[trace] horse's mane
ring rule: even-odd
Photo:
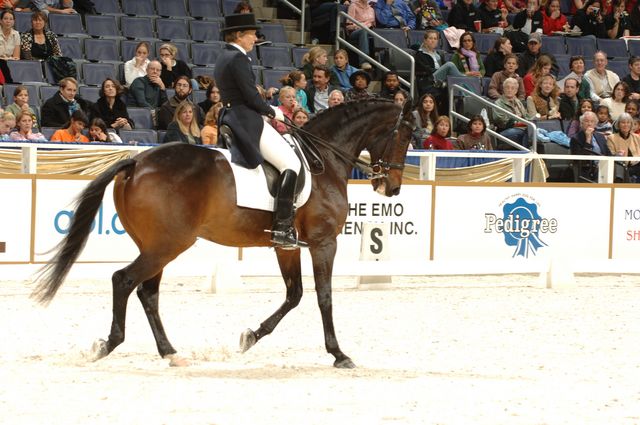
[[[367,110],[380,105],[393,105],[394,103],[391,99],[373,98],[371,99],[363,99],[347,101],[334,107],[328,108],[318,113],[305,124],[304,129],[310,131],[328,123],[334,128],[339,127],[353,121],[354,118],[367,113]]]

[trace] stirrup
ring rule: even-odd
[[[295,231],[293,228],[289,228],[289,229],[285,231],[277,230],[266,231],[271,233],[271,242],[281,249],[293,249],[309,247],[307,243],[298,239]]]

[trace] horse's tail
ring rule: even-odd
[[[105,189],[119,172],[127,169],[129,174],[136,162],[134,159],[125,159],[115,164],[101,174],[86,187],[76,201],[76,206],[69,231],[65,238],[55,247],[56,253],[50,262],[41,269],[37,278],[38,284],[30,296],[40,303],[47,304],[51,301],[62,284],[71,267],[78,257],[87,242],[95,216],[101,205]]]

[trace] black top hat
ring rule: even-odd
[[[257,23],[255,19],[255,14],[244,13],[242,14],[234,14],[225,16],[225,20],[224,27],[221,32],[237,31],[250,30],[256,30],[261,28]]]
[[[349,76],[350,85],[355,86],[355,80],[357,76],[361,76],[365,78],[367,83],[367,85],[369,85],[371,81],[371,76],[366,71],[360,70],[358,70]]]

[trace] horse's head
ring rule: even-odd
[[[411,111],[411,102],[405,102],[401,112],[397,114],[397,107],[393,109],[393,115],[391,119],[394,120],[391,134],[384,132],[384,136],[368,147],[371,158],[371,165],[372,171],[371,180],[374,190],[380,194],[387,196],[394,196],[399,194],[402,181],[405,160],[407,151],[415,125],[415,119]]]

